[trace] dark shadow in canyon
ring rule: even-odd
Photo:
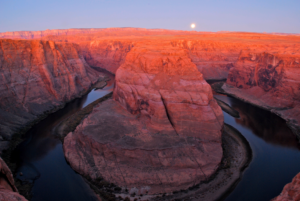
[[[61,140],[53,134],[53,130],[60,122],[79,111],[90,103],[100,98],[109,93],[113,90],[114,82],[114,75],[106,73],[111,78],[107,82],[107,86],[99,90],[93,90],[87,94],[66,104],[65,107],[52,114],[34,126],[25,134],[23,142],[18,145],[13,154],[12,158],[17,164],[16,178],[25,183],[33,183],[31,200],[36,201],[44,200],[42,201],[65,200],[88,200],[93,201],[98,200],[95,193],[90,188],[83,178],[71,168],[65,159]]]

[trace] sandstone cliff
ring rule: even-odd
[[[127,188],[129,193],[142,194],[147,194],[169,193],[177,190],[186,189],[209,178],[217,169],[222,159],[221,132],[223,125],[223,113],[213,98],[211,89],[190,59],[185,49],[173,47],[168,42],[163,44],[144,43],[134,47],[127,55],[126,59],[116,73],[116,83],[114,91],[114,99],[117,101],[109,100],[97,106],[89,116],[78,126],[74,132],[68,134],[64,141],[64,149],[66,158],[75,170],[96,182],[102,179],[122,187],[123,191]]]
[[[155,29],[114,28],[111,28],[91,33],[69,31],[68,34],[61,34],[49,35],[42,38],[50,40],[77,43],[82,49],[87,62],[92,66],[98,65],[114,73],[118,67],[124,62],[126,55],[135,44],[142,43],[146,41],[153,41],[153,43],[158,44],[157,40],[163,42],[169,41],[175,47],[179,47],[188,50],[189,56],[196,65],[198,69],[203,75],[205,80],[218,79],[226,79],[230,70],[238,59],[239,55],[242,50],[250,50],[257,53],[262,52],[271,52],[275,49],[288,51],[292,48],[295,41],[299,41],[299,37],[292,35],[282,35],[251,33],[227,32],[210,33],[208,32],[189,32]]]
[[[205,81],[189,57],[186,50],[179,48],[168,46],[168,44],[158,45],[154,45],[150,44],[143,44],[142,47],[136,47],[126,56],[126,61],[118,70],[116,77],[116,85],[114,91],[114,99],[121,103],[121,105],[133,114],[139,114],[150,117],[151,125],[159,127],[166,132],[171,124],[179,135],[193,136],[199,134],[203,137],[207,135],[207,139],[217,139],[216,136],[220,137],[220,130],[222,126],[223,118],[220,108],[212,97],[212,92],[210,87]]]
[[[43,41],[33,40],[29,41],[21,40],[12,40],[2,39],[0,42],[0,100],[0,132],[1,140],[10,140],[13,134],[23,128],[36,119],[45,113],[77,97],[82,93],[88,90],[91,85],[99,79],[100,73],[90,68],[80,52],[78,45],[63,43],[57,43],[50,41]]]
[[[289,124],[294,130],[297,133],[300,126],[300,79],[299,81],[300,73],[300,57],[299,53],[288,54],[280,53],[255,52],[251,51],[242,51],[238,60],[230,71],[226,85],[222,87],[226,92],[230,93],[247,101],[272,111],[287,120]]]
[[[85,59],[88,64],[93,67],[99,67],[105,69],[110,72],[114,74],[116,73],[116,71],[125,60],[127,53],[131,50],[134,45],[134,41],[124,39],[117,40],[119,39],[111,40],[113,39],[109,39],[105,40],[94,40],[90,42],[84,42],[78,43],[80,46],[82,50]]]

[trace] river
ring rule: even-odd
[[[225,123],[229,124],[239,130],[249,142],[253,151],[253,158],[249,166],[244,172],[241,180],[233,190],[225,199],[227,201],[238,201],[236,200],[250,201],[269,200],[280,194],[283,187],[286,183],[290,182],[295,175],[300,171],[300,150],[298,141],[291,131],[286,125],[284,120],[271,113],[236,99],[223,95],[215,95],[215,97],[225,102],[240,113],[240,118],[235,118],[223,111]],[[50,115],[30,129],[25,135],[25,139],[17,148],[14,153],[14,158],[17,162],[17,176],[21,181],[33,183],[32,196],[32,201],[51,201],[56,200],[91,201],[98,200],[94,192],[93,192],[83,178],[72,169],[65,160],[61,140],[53,134],[53,128],[59,124],[60,122],[89,104],[109,93],[113,90],[114,77],[108,74],[111,78],[106,87],[101,90],[93,90],[88,94],[69,103],[62,109]]]
[[[102,89],[94,90],[94,89],[86,95],[80,98],[78,98],[69,103],[67,103],[65,107],[50,115],[30,129],[25,135],[25,139],[17,148],[14,153],[14,158],[17,162],[17,178],[24,182],[33,182],[32,193],[32,201],[55,201],[53,200],[91,201],[98,200],[95,194],[81,176],[74,171],[69,165],[65,159],[61,140],[53,134],[53,128],[59,124],[62,121],[94,101],[113,91],[114,80],[114,76],[108,73],[106,74],[110,77],[110,81],[107,82],[107,86]]]

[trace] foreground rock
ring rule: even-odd
[[[96,182],[102,179],[120,186],[123,190],[128,189],[130,194],[149,194],[170,193],[177,190],[186,189],[209,178],[218,168],[222,158],[221,135],[221,130],[223,126],[223,113],[213,98],[210,86],[205,82],[195,66],[188,57],[186,51],[169,46],[148,46],[135,47],[127,56],[125,62],[118,70],[116,76],[116,84],[114,92],[114,100],[107,101],[99,105],[76,129],[73,133],[69,133],[64,141],[64,149],[66,158],[75,170]]]
[[[300,173],[298,173],[293,179],[291,183],[286,184],[282,191],[280,195],[273,199],[271,200],[274,201],[296,201],[300,200]]]
[[[299,136],[300,130],[300,82],[299,78],[300,74],[300,55],[295,53],[291,54],[282,54],[258,53],[246,51],[243,51],[239,57],[238,61],[230,71],[227,82],[222,88],[225,92],[266,109],[270,110],[285,119],[294,132]]]
[[[26,201],[26,199],[18,193],[18,191],[14,184],[14,181],[13,176],[10,170],[2,159],[1,157],[0,160],[0,200],[3,201]]]

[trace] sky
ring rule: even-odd
[[[178,30],[191,30],[190,25],[195,22],[196,26],[195,31],[236,31],[259,32],[300,33],[300,0],[253,0],[249,1],[241,0],[0,0],[0,32],[13,31],[31,31],[51,29],[84,28],[132,27],[149,28],[158,28]]]

